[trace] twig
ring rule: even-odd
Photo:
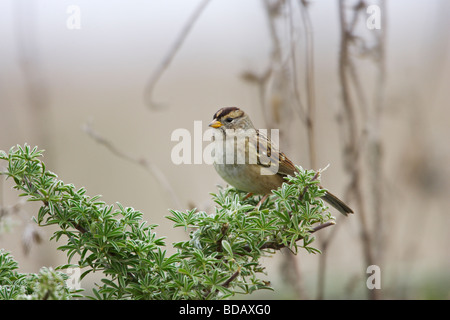
[[[336,222],[334,221],[331,221],[324,223],[315,227],[310,233],[312,233],[316,232],[325,228],[336,224]]]
[[[274,122],[278,124],[280,119],[279,114],[279,106],[284,103],[283,95],[277,92],[271,96],[279,98],[281,99],[270,99],[267,103],[268,98],[266,96],[270,82],[273,82],[272,86],[278,91],[284,86],[285,76],[282,72],[282,62],[281,57],[282,53],[280,41],[277,30],[276,18],[279,16],[283,1],[280,0],[276,1],[263,0],[264,10],[266,14],[270,38],[272,43],[269,65],[266,70],[260,78],[262,80],[260,83],[259,90],[261,105],[263,112],[261,112],[265,121],[266,127],[270,128],[274,127]],[[283,101],[279,104],[279,100]],[[270,106],[272,110],[268,110]]]
[[[112,153],[118,157],[138,165],[148,171],[166,191],[170,196],[174,206],[177,208],[181,208],[181,204],[175,192],[171,186],[168,180],[159,168],[154,164],[143,158],[135,158],[125,153],[118,148],[110,141],[105,138],[95,131],[92,127],[91,121],[89,121],[83,126],[83,130],[96,142],[104,146]]]
[[[384,75],[384,42],[383,37],[377,38],[378,43],[371,52],[379,68],[380,73],[377,83],[374,116],[369,115],[369,108],[362,89],[350,50],[360,42],[356,42],[357,37],[355,32],[361,12],[364,12],[366,5],[364,1],[360,0],[352,9],[352,15],[347,18],[345,6],[346,0],[339,0],[339,13],[341,29],[341,39],[339,61],[339,75],[340,79],[343,113],[340,118],[342,129],[346,130],[342,136],[344,145],[343,152],[345,169],[350,174],[351,180],[347,192],[351,192],[355,199],[360,224],[362,248],[366,265],[374,265],[374,244],[367,220],[368,212],[366,204],[367,198],[363,191],[363,173],[361,169],[363,163],[361,155],[365,153],[363,149],[367,143],[368,132],[364,129],[371,125],[377,130],[380,114],[381,89]],[[373,163],[369,163],[369,170],[377,175],[368,176],[372,188],[371,192],[375,199],[376,204],[374,210],[375,215],[381,216],[380,205],[381,197],[379,193],[382,182],[382,176],[380,171],[381,159],[379,152],[381,146],[378,137],[373,144],[369,141],[369,155],[374,156]],[[352,99],[352,88],[355,93],[363,120],[363,130],[358,130],[358,123],[356,116],[358,110]],[[370,289],[369,294],[370,299],[377,299],[379,291]],[[377,224],[373,235],[381,234],[381,224]]]
[[[301,87],[298,82],[297,71],[296,53],[297,37],[294,36],[294,27],[293,20],[294,11],[292,8],[290,0],[287,3],[289,10],[289,37],[290,55],[287,60],[291,62],[292,74],[292,84],[294,99],[294,101],[297,106],[294,110],[298,113],[301,120],[306,122],[306,111],[301,100],[299,88]]]
[[[239,266],[237,271],[228,279],[221,285],[226,288],[229,287],[230,283],[239,276],[241,269],[241,267]]]
[[[355,6],[355,11],[349,28],[345,12],[345,0],[340,0],[339,5],[339,13],[341,28],[341,38],[339,62],[339,72],[342,96],[344,113],[341,119],[343,122],[343,128],[347,128],[347,134],[343,137],[348,140],[344,140],[344,161],[347,170],[351,176],[351,183],[349,187],[355,197],[358,208],[358,217],[360,218],[361,236],[366,265],[372,265],[373,261],[372,248],[370,242],[370,238],[366,220],[366,212],[364,206],[363,193],[361,189],[361,185],[360,160],[357,140],[359,136],[357,130],[357,123],[355,113],[355,108],[351,99],[350,82],[348,70],[351,63],[349,50],[351,45],[352,39],[353,29],[356,25],[356,21],[358,6]]]
[[[315,126],[315,114],[316,108],[315,101],[314,66],[314,53],[312,25],[307,7],[307,4],[305,0],[301,0],[300,10],[302,15],[302,19],[305,31],[306,45],[305,49],[306,53],[305,61],[306,69],[306,81],[307,103],[306,124],[308,140],[310,163],[310,168],[316,168],[317,162],[314,124]]]
[[[223,284],[220,285],[223,287],[228,288],[232,281],[236,279],[239,275],[241,270],[241,267],[239,266],[237,271],[232,274]],[[205,299],[210,295],[211,291],[211,289],[208,289],[204,294]],[[219,291],[217,288],[215,291]]]
[[[284,248],[287,247],[285,244],[274,241],[269,241],[265,243],[258,249],[270,249],[279,250]],[[336,222],[334,221],[329,221],[327,222],[319,225],[313,228],[310,232],[310,234],[312,234],[318,231],[336,224]],[[249,252],[251,249],[248,245],[247,247],[246,245],[245,250]],[[296,241],[299,241],[303,239],[301,236],[296,239]]]
[[[265,243],[259,248],[262,249],[272,249],[279,250],[286,247],[286,245],[285,244],[272,241],[270,241]],[[327,227],[331,226],[336,224],[335,221],[331,221],[324,223],[315,227],[314,227],[312,231],[310,231],[310,234],[312,234]],[[299,241],[303,239],[303,237],[300,237],[295,240],[298,241]]]
[[[164,72],[169,66],[173,59],[189,33],[203,11],[206,7],[210,0],[202,0],[189,18],[169,50],[155,71],[151,76],[148,82],[145,90],[145,94],[144,98],[149,107],[153,109],[160,109],[162,105],[153,101],[153,93],[156,85],[159,80]]]
[[[299,195],[299,200],[302,201],[303,201],[303,198],[307,191],[309,187],[309,185],[306,185],[303,190]],[[315,180],[319,177],[320,173],[320,171],[317,171],[313,178],[312,177],[311,182]]]
[[[48,122],[49,98],[48,84],[40,67],[41,62],[39,56],[39,45],[37,31],[38,19],[36,15],[37,7],[37,2],[15,1],[11,4],[13,4],[15,38],[17,42],[18,63],[22,72],[25,94],[28,101],[29,112],[25,113],[29,115],[30,127],[32,127],[33,138],[42,145],[46,145],[51,138]]]
[[[377,40],[377,46],[376,46],[378,66],[379,70],[375,91],[373,125],[374,134],[370,135],[369,144],[372,168],[371,172],[373,173],[371,178],[374,208],[375,224],[374,239],[376,247],[382,248],[385,240],[385,233],[381,232],[384,228],[384,218],[382,212],[383,197],[382,197],[385,181],[383,175],[383,153],[382,155],[383,148],[380,136],[380,125],[382,114],[386,72],[386,56],[385,52],[386,40],[386,31],[387,25],[386,20],[386,5],[385,0],[380,0],[381,15],[383,30]],[[375,253],[376,258],[382,252],[380,251]]]
[[[219,239],[216,242],[218,246],[217,250],[218,252],[222,252],[223,250],[222,241],[226,235],[229,228],[229,224],[227,223],[223,225],[221,229],[221,235]]]

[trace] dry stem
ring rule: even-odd
[[[166,191],[170,196],[174,206],[177,208],[181,208],[181,204],[177,195],[169,182],[167,178],[159,168],[154,164],[143,158],[136,158],[129,155],[124,152],[114,145],[113,143],[102,136],[93,129],[90,121],[88,121],[83,128],[86,133],[96,142],[104,146],[113,154],[118,157],[138,165],[148,171]]]

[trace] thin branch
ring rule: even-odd
[[[284,244],[274,241],[269,241],[265,243],[258,249],[270,249],[279,250],[284,248],[288,246]],[[334,221],[329,221],[327,222],[319,225],[313,228],[310,232],[310,234],[312,234],[318,231],[331,226],[335,225],[337,223]],[[247,251],[251,251],[251,247],[245,247],[246,252]],[[296,239],[296,241],[299,241],[303,239],[301,236]]]
[[[221,286],[225,288],[228,288],[232,281],[236,279],[239,275],[241,270],[241,267],[239,266],[237,271],[232,274]],[[211,293],[211,289],[208,289],[204,294],[204,298],[206,299],[210,294]],[[217,292],[220,290],[216,289],[215,292]]]
[[[297,37],[294,36],[294,27],[293,20],[294,11],[291,6],[291,2],[288,0],[287,4],[289,8],[289,34],[290,40],[289,38],[290,52],[290,59],[287,59],[291,62],[292,68],[292,85],[294,93],[294,101],[298,107],[293,109],[298,113],[301,120],[306,122],[306,111],[301,100],[299,88],[301,87],[298,82],[297,71],[296,53]]]
[[[145,91],[145,100],[149,107],[153,109],[159,109],[162,105],[153,101],[153,94],[155,87],[165,70],[168,68],[174,57],[178,51],[201,14],[203,12],[210,0],[202,0],[201,2],[194,11],[177,37],[169,50],[157,68],[151,76],[147,84]]]
[[[374,208],[375,223],[374,240],[377,247],[382,249],[385,239],[385,234],[381,232],[384,228],[384,218],[382,212],[383,196],[383,186],[385,181],[383,175],[383,148],[380,135],[381,130],[380,125],[382,115],[384,94],[386,75],[386,55],[385,51],[386,43],[386,31],[387,25],[386,20],[386,5],[385,0],[380,0],[380,5],[383,30],[377,39],[377,46],[376,46],[378,66],[378,74],[375,92],[375,97],[373,123],[373,130],[375,131],[369,138],[372,169],[371,171],[373,174],[371,178]],[[377,257],[381,251],[380,249],[376,254]]]
[[[14,30],[17,47],[18,60],[18,64],[22,73],[24,86],[24,94],[27,99],[29,109],[26,113],[30,122],[29,126],[32,127],[32,135],[34,140],[39,142],[40,145],[47,145],[51,137],[48,124],[49,94],[48,85],[41,67],[37,29],[38,21],[37,14],[38,8],[36,2],[18,0],[13,2],[14,24]]]
[[[229,224],[227,223],[223,225],[221,229],[221,235],[219,239],[216,242],[218,246],[217,250],[218,252],[222,252],[223,250],[222,241],[226,235],[229,228]]]
[[[303,201],[303,198],[307,191],[309,187],[309,185],[306,185],[303,190],[299,195],[299,200],[302,201]],[[317,171],[313,178],[312,177],[311,182],[316,180],[319,176],[321,171]]]
[[[334,221],[329,221],[329,222],[319,225],[312,229],[314,230],[310,232],[311,234],[316,232],[325,228],[336,224],[336,222]]]
[[[306,72],[306,79],[307,105],[306,124],[309,150],[310,166],[312,168],[316,168],[317,164],[317,159],[315,145],[315,132],[314,128],[315,122],[315,112],[316,110],[315,97],[314,62],[314,47],[312,25],[307,7],[307,3],[305,0],[301,0],[300,5],[302,17],[302,21],[304,26],[306,42],[305,47],[306,54],[305,58]]]
[[[90,120],[83,126],[83,130],[96,142],[102,145],[108,149],[111,153],[120,158],[138,165],[143,168],[153,176],[157,181],[166,191],[170,196],[174,206],[177,208],[181,208],[181,204],[178,197],[169,182],[167,178],[159,168],[154,164],[143,158],[136,158],[129,155],[125,153],[114,145],[113,143],[102,136],[93,129]]]
[[[282,52],[281,45],[277,30],[276,18],[279,17],[283,3],[281,0],[276,1],[264,0],[263,3],[264,7],[264,11],[266,15],[269,33],[272,46],[270,56],[269,65],[261,77],[262,81],[259,87],[261,106],[263,110],[261,113],[263,115],[266,127],[273,128],[275,123],[279,124],[280,102],[274,103],[279,99],[274,99],[277,95],[280,99],[282,105],[284,101],[283,95],[278,92],[284,85],[283,81],[285,80],[282,65]],[[269,85],[273,86],[275,90],[272,89],[272,96],[268,102],[267,95]]]
[[[228,288],[231,282],[239,276],[241,269],[241,267],[238,267],[238,270],[234,273],[233,274],[233,275],[222,284],[223,287]]]
[[[260,247],[260,249],[272,249],[279,250],[288,246],[284,245],[286,244],[276,242],[274,241],[269,241],[271,242],[267,242]],[[312,231],[310,231],[310,234],[312,234],[327,227],[331,226],[336,224],[335,221],[331,221],[324,223],[315,227],[314,227]],[[300,237],[295,240],[298,241],[299,241],[303,239],[303,237]]]
[[[376,247],[372,237],[381,233],[381,224],[377,224],[373,234],[369,232],[367,198],[374,197],[376,202],[373,212],[379,218],[381,214],[380,204],[381,198],[380,194],[382,181],[381,164],[381,156],[379,152],[381,148],[379,137],[375,137],[374,141],[368,140],[368,129],[379,130],[381,90],[384,79],[384,44],[383,35],[376,38],[377,44],[372,48],[367,48],[362,38],[356,35],[356,29],[359,19],[363,17],[366,6],[365,1],[360,0],[351,9],[351,16],[346,15],[346,0],[339,0],[339,12],[341,31],[341,39],[339,61],[339,75],[341,88],[343,112],[340,116],[341,128],[346,130],[342,137],[344,162],[345,168],[351,177],[351,181],[347,189],[354,196],[360,224],[360,233],[365,265],[374,265],[374,251]],[[370,113],[369,105],[365,98],[359,79],[351,49],[359,46],[363,47],[363,52],[373,59],[377,65],[379,72],[375,90],[375,112]],[[362,154],[369,154],[369,173],[362,172],[363,159]],[[364,175],[369,175],[369,183],[371,187],[371,193],[365,194],[363,190]],[[377,299],[379,292],[371,289],[368,296],[372,299]],[[356,107],[352,97],[352,90],[357,99],[359,108]],[[356,116],[359,109],[363,121],[357,121]],[[368,152],[365,152],[366,145],[368,145]],[[362,129],[357,127],[362,123]]]

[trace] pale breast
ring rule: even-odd
[[[277,174],[273,175],[261,174],[261,170],[267,170],[257,165],[222,164],[218,164],[214,163],[214,166],[219,175],[229,184],[237,189],[255,194],[266,194],[271,192],[271,190],[277,189],[285,181],[282,176]]]
[[[257,164],[256,150],[254,150],[254,144],[246,142],[242,137],[236,138],[230,134],[228,134],[225,140],[222,135],[216,135],[216,145],[214,151],[214,167],[219,174],[227,183],[240,190],[257,194],[265,194],[270,193],[272,189],[277,189],[284,181],[283,176],[276,174],[279,168],[266,168]],[[245,146],[239,145],[239,143],[245,143]]]

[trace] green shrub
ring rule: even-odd
[[[296,253],[302,248],[313,254],[320,251],[311,246],[314,240],[312,233],[335,223],[320,197],[326,192],[319,188],[318,173],[300,168],[298,173],[257,207],[260,197],[249,197],[233,188],[222,189],[212,196],[216,205],[214,213],[206,213],[195,209],[184,212],[172,210],[167,218],[174,222],[174,227],[180,227],[189,232],[189,240],[173,243],[176,253],[167,255],[164,238],[157,237],[154,230],[157,226],[143,221],[143,213],[130,207],[125,207],[121,204],[109,205],[100,200],[100,196],[88,197],[84,188],[77,189],[71,184],[66,184],[50,171],[40,159],[43,152],[25,145],[11,148],[8,153],[0,150],[0,160],[7,161],[6,171],[0,173],[14,180],[14,188],[20,191],[20,196],[42,203],[35,219],[39,226],[58,225],[58,229],[50,238],[63,243],[57,248],[67,254],[68,263],[57,268],[57,270],[76,267],[82,269],[81,280],[90,272],[102,272],[104,276],[93,292],[92,299],[222,299],[239,294],[247,294],[259,289],[271,289],[270,284],[259,278],[264,269],[261,265],[261,258],[285,247]],[[66,287],[63,273],[43,268],[38,275],[26,275],[15,272],[17,265],[8,254],[2,251],[0,255],[0,299],[70,299],[81,294]]]

